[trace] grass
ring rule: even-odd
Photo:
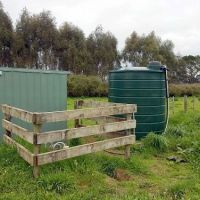
[[[137,200],[161,199],[166,200],[170,199],[174,200],[179,199],[199,199],[200,195],[200,155],[200,103],[198,98],[196,101],[196,107],[194,112],[192,108],[192,99],[189,98],[189,108],[188,113],[183,113],[183,98],[175,98],[175,110],[174,114],[170,111],[169,127],[166,134],[159,136],[151,134],[138,145],[132,146],[131,151],[131,158],[128,162],[121,156],[112,155],[102,152],[83,156],[43,166],[40,178],[36,179],[32,179],[32,168],[24,161],[19,157],[15,150],[5,145],[0,145],[0,199],[4,200],[21,199],[63,199],[67,200],[78,199],[84,200],[99,199],[112,200],[116,199]],[[166,160],[170,156],[175,156],[185,159],[187,163],[180,163]],[[74,98],[69,98],[68,103],[68,109],[73,109]],[[106,101],[106,98],[94,98],[98,100]],[[73,122],[69,122],[68,125],[73,127]],[[93,123],[90,121],[83,121],[87,124]]]

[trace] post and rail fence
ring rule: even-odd
[[[121,146],[125,146],[125,157],[130,158],[130,145],[135,144],[135,137],[134,130],[136,127],[136,122],[134,118],[134,114],[137,110],[137,106],[133,104],[125,104],[104,102],[86,101],[81,100],[76,102],[75,110],[48,112],[31,112],[7,105],[2,105],[1,107],[4,118],[2,121],[2,125],[5,130],[5,133],[3,137],[5,143],[16,148],[20,156],[32,166],[33,166],[33,176],[38,177],[40,173],[40,166],[46,164],[82,155],[105,150]],[[113,133],[121,131],[125,131],[125,135],[117,135],[110,139],[106,139],[99,141],[70,147],[67,145],[70,139],[96,135],[100,135],[108,133]],[[75,128],[60,130],[46,132],[42,132],[42,126],[46,123],[62,121],[66,121],[68,120],[75,120]],[[60,142],[61,140],[65,144],[62,149],[56,150],[49,149],[47,152],[41,153],[41,145],[48,143]],[[12,117],[17,118],[21,120],[33,124],[33,130],[31,131],[24,128],[12,122]],[[29,143],[33,146],[33,152],[27,149],[21,144],[16,141],[13,134]],[[80,126],[80,119],[94,119],[97,123],[96,125],[88,126]],[[122,115],[127,117],[121,118],[115,117],[118,115]]]
[[[183,99],[182,104],[183,111],[186,113],[190,110],[195,111],[196,108],[197,110],[197,106],[198,102],[199,102],[197,97],[193,96],[189,98],[188,97],[187,95],[184,95],[182,99]],[[170,108],[173,115],[175,112],[175,106],[176,108],[175,101],[176,101],[174,96],[173,95],[170,99]]]

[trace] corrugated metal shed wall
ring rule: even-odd
[[[0,104],[9,104],[13,106],[35,112],[51,111],[64,110],[66,109],[67,91],[67,72],[52,71],[30,70],[23,69],[5,68],[0,68]],[[66,128],[66,122],[53,123],[46,125],[43,128],[44,131]],[[32,128],[26,124],[21,122],[18,120],[13,120],[18,124],[25,126],[27,128]],[[0,123],[0,139],[3,132],[1,124],[1,120]],[[0,120],[2,119],[2,114],[0,111]]]

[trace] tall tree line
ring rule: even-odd
[[[99,26],[86,38],[82,30],[78,27],[70,23],[66,22],[57,29],[55,19],[49,11],[44,11],[38,14],[30,14],[27,9],[23,9],[15,27],[13,27],[12,22],[8,14],[4,10],[2,4],[0,4],[0,65],[6,67],[18,67],[42,69],[52,69],[69,70],[76,74],[97,75],[97,74],[104,79],[107,74],[108,70],[112,69],[116,62],[118,56],[117,47],[117,40],[113,34],[109,32],[104,32],[103,28]]]
[[[42,69],[53,69],[68,70],[76,74],[97,75],[104,79],[108,73],[109,70],[119,67],[122,62],[130,62],[134,66],[146,66],[150,61],[155,60],[159,61],[164,64],[169,68],[169,77],[171,82],[185,82],[192,83],[197,81],[197,76],[200,69],[200,56],[189,56],[177,57],[174,52],[174,45],[172,41],[168,40],[164,41],[153,32],[146,35],[140,35],[133,31],[129,37],[127,37],[124,48],[121,52],[118,52],[117,47],[117,38],[110,32],[105,32],[101,26],[99,26],[87,37],[85,36],[83,31],[78,27],[70,23],[66,22],[61,26],[57,27],[55,19],[49,11],[44,11],[38,14],[30,14],[27,9],[23,9],[15,26],[14,27],[9,16],[4,10],[0,1],[0,66],[9,67],[18,67]]]

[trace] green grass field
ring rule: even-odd
[[[196,97],[195,106],[195,110],[193,110],[192,101],[189,97],[188,110],[187,114],[183,112],[183,98],[176,98],[174,115],[170,109],[170,117],[168,129],[165,135],[158,136],[151,134],[136,145],[132,146],[131,151],[131,158],[128,162],[121,156],[111,155],[105,152],[96,153],[75,158],[43,166],[41,170],[41,176],[37,179],[33,179],[32,174],[32,168],[18,156],[15,149],[10,148],[5,145],[0,145],[0,199],[4,200],[13,199],[17,199],[21,200],[26,199],[54,199],[73,199],[90,200],[94,199],[99,200],[117,200],[125,199],[129,200],[168,199],[192,199],[200,200],[200,100]],[[68,109],[73,109],[73,103],[75,99],[69,97],[68,104]],[[166,160],[170,156],[177,157],[177,162]],[[98,100],[107,101],[107,98],[92,98]],[[68,125],[73,127],[73,122],[69,122]]]

